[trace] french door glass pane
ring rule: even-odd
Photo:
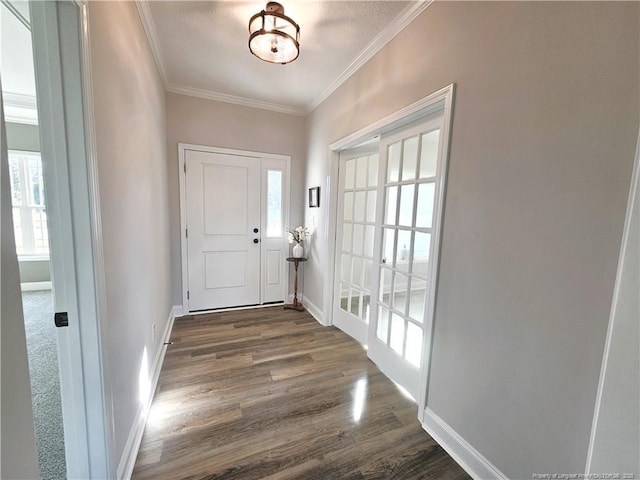
[[[399,315],[392,313],[391,324],[390,347],[399,354],[402,355],[403,346],[404,342],[405,326],[405,320]]]
[[[405,140],[404,141],[403,157],[402,166],[402,180],[410,180],[416,177],[418,149],[418,136],[415,136]]]
[[[359,191],[355,193],[355,202],[354,221],[359,222],[364,222],[365,218],[366,193],[365,191],[364,191]]]
[[[282,172],[278,170],[268,170],[267,175],[267,223],[266,233],[267,237],[281,237],[283,233],[282,216],[283,218],[282,203]]]
[[[346,192],[344,195],[344,204],[343,217],[344,221],[349,221],[349,222],[353,220],[353,192]]]
[[[379,156],[376,152],[376,154],[369,156],[368,175],[368,186],[373,187],[377,186],[378,182],[378,164]]]
[[[360,291],[358,289],[352,288],[351,291],[350,314],[351,313],[356,316],[359,316],[360,295]]]
[[[417,367],[420,367],[423,339],[423,332],[422,328],[408,321],[407,329],[405,358],[408,362]]]
[[[435,187],[435,183],[423,183],[419,185],[418,196],[418,202],[416,220],[416,227],[423,228],[432,228],[432,222],[434,203]]]
[[[393,265],[394,255],[394,251],[395,229],[385,228],[383,238],[382,259],[382,263],[387,263],[391,266]]]
[[[391,187],[386,187],[386,192],[385,198],[386,200],[385,217],[384,224],[395,225],[396,221],[396,211],[398,186],[393,186]]]
[[[357,158],[356,171],[356,188],[361,188],[366,186],[367,182],[367,166],[368,160],[366,156]]]
[[[364,277],[363,284],[366,288],[370,288],[371,283],[373,279],[372,275],[373,271],[373,262],[370,260],[364,260]]]
[[[422,135],[422,142],[420,158],[420,171],[419,178],[427,178],[436,176],[437,156],[440,130],[435,130],[433,131]]]
[[[413,259],[412,272],[426,277],[428,268],[431,235],[428,233],[416,232],[414,242]]]
[[[352,224],[350,223],[344,223],[343,226],[343,251],[348,252],[352,251]]]
[[[361,255],[363,252],[363,235],[364,229],[363,225],[355,224],[353,227],[354,236],[353,234],[353,252],[358,255]]]
[[[384,268],[380,271],[380,276],[379,297],[380,301],[384,303],[385,305],[390,306],[392,277],[392,271]]]
[[[407,313],[406,312],[407,295],[408,283],[408,277],[400,273],[396,273],[394,277],[394,288],[393,303],[392,307],[403,314]]]
[[[399,214],[399,219],[398,224],[404,226],[412,226],[413,221],[414,191],[415,187],[412,183],[411,185],[405,185],[401,187],[401,194]]]
[[[352,275],[351,284],[358,286],[362,286],[362,281],[363,269],[362,260],[360,257],[354,256],[352,259]]]
[[[369,292],[367,292],[363,291],[362,296],[362,312],[361,318],[367,323],[369,323],[371,303],[371,296]]]
[[[386,178],[388,183],[393,182],[397,182],[399,178],[400,159],[401,149],[401,144],[402,143],[398,142],[393,144],[388,147],[388,161],[387,174]]]
[[[374,189],[367,192],[367,198],[366,221],[369,223],[375,223],[376,205],[376,201],[377,193]]]
[[[346,254],[342,254],[341,265],[341,279],[346,282],[349,282],[351,278],[351,256]]]
[[[346,311],[348,311],[349,288],[348,284],[342,283],[341,283],[340,308]]]
[[[388,341],[389,321],[389,310],[383,307],[380,307],[379,310],[378,322],[376,332],[376,337],[385,343],[385,345]]]
[[[373,224],[365,227],[364,255],[367,257],[373,257],[374,241],[374,228]]]
[[[345,166],[345,184],[344,189],[353,189],[355,185],[355,159],[351,159],[346,161]]]
[[[409,270],[410,255],[411,241],[411,231],[407,230],[398,230],[398,238],[396,250],[395,262],[395,266],[398,271],[408,272]]]
[[[426,281],[412,276],[411,283],[409,306],[409,317],[418,322],[423,324],[426,289]]]

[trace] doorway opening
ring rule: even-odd
[[[289,218],[289,184],[290,160],[289,156],[184,144],[179,144],[181,216],[182,232],[181,241],[182,257],[183,311],[195,313],[220,309],[284,302],[288,284],[288,272],[286,260],[289,248],[285,231]]]
[[[1,44],[11,48],[3,48],[1,70],[8,151],[14,234],[20,274],[24,320],[38,461],[41,478],[55,479],[67,477],[58,356],[57,336],[53,320],[53,303],[44,179],[39,137],[35,78],[29,10],[26,2],[11,3],[3,1],[0,7]]]
[[[330,146],[333,160],[332,171],[335,213],[331,226],[335,229],[331,235],[335,240],[329,285],[324,288],[330,295],[324,304],[331,313],[331,323],[340,328],[366,347],[369,356],[387,376],[408,392],[419,404],[419,418],[424,409],[431,345],[444,196],[453,95],[453,84]]]

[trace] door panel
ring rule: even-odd
[[[341,152],[339,182],[338,221],[337,236],[340,249],[336,257],[334,302],[333,313],[334,324],[363,344],[367,343],[369,325],[371,314],[373,275],[373,264],[378,176],[378,144]]]
[[[424,327],[429,293],[434,279],[430,278],[431,264],[430,252],[433,248],[434,236],[432,230],[439,175],[438,160],[439,144],[442,114],[429,120],[382,138],[380,144],[380,166],[385,169],[383,177],[385,181],[378,191],[380,197],[384,199],[378,210],[379,223],[381,234],[380,250],[377,256],[377,295],[373,322],[375,326],[369,330],[369,356],[385,374],[409,391],[415,398],[419,398],[419,386],[421,370],[423,363]]]
[[[191,150],[187,150],[185,159],[188,166],[186,173],[186,196],[189,293],[189,311],[235,306],[260,304],[260,250],[259,235],[253,231],[260,228],[260,189],[254,187],[260,184],[260,161],[255,158]]]

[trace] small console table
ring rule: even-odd
[[[301,301],[298,300],[298,276],[299,264],[302,262],[306,262],[308,258],[289,257],[285,259],[289,262],[294,263],[294,268],[295,272],[294,277],[294,294],[293,303],[284,305],[284,309],[292,309],[300,311],[304,311],[305,309]]]

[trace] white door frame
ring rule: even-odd
[[[286,161],[286,170],[284,174],[285,185],[283,189],[284,212],[283,227],[289,225],[290,211],[290,183],[291,157],[287,155],[267,153],[251,151],[184,143],[178,143],[178,162],[180,197],[180,218],[181,232],[180,236],[181,254],[182,310],[187,315],[189,311],[187,294],[188,280],[188,256],[186,231],[187,227],[186,194],[186,150],[195,150],[219,154],[253,157],[258,161],[265,159]],[[285,290],[288,290],[289,282],[288,267],[285,271]],[[262,289],[262,258],[261,260],[261,291]],[[261,183],[263,172],[261,167]],[[207,313],[204,311],[196,313]],[[256,187],[261,188],[261,184]],[[286,296],[289,291],[285,291]]]
[[[440,215],[434,215],[433,232],[435,240],[432,254],[433,262],[428,276],[436,280],[434,287],[430,291],[427,301],[430,306],[424,326],[423,360],[421,370],[420,395],[418,399],[418,418],[422,422],[426,401],[431,359],[432,341],[438,273],[440,258],[441,230],[446,184],[455,84],[451,84],[423,98],[410,105],[399,110],[370,125],[359,130],[329,145],[329,174],[326,187],[329,201],[328,236],[329,240],[328,254],[324,268],[326,273],[324,277],[323,325],[333,325],[333,317],[335,262],[336,246],[338,191],[338,172],[340,151],[354,147],[372,138],[395,130],[443,109],[443,127],[441,131],[442,138],[446,139],[441,154],[444,158],[440,192],[433,209],[441,205]]]
[[[58,329],[58,346],[61,370],[61,387],[68,478],[113,478],[115,469],[110,450],[113,441],[111,399],[106,396],[108,381],[104,376],[105,353],[102,349],[100,321],[106,319],[104,279],[92,90],[87,2],[82,1],[70,2],[30,2],[35,61],[43,173],[46,183],[55,310],[68,312],[69,326]]]

